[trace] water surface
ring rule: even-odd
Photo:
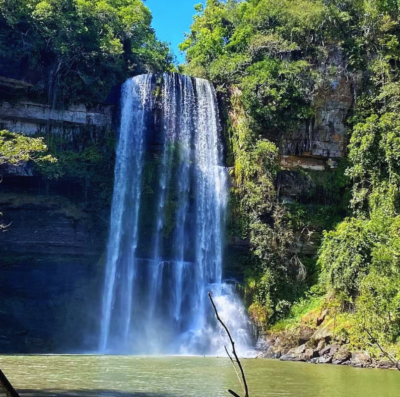
[[[240,386],[230,362],[226,358],[180,357],[97,356],[0,356],[0,366],[23,397],[36,396],[131,397],[188,397],[192,396],[211,397],[229,396],[226,390],[230,388],[240,393]],[[282,397],[392,397],[400,396],[400,375],[398,371],[372,369],[358,369],[340,366],[299,363],[286,363],[276,360],[248,359],[243,360],[249,383],[251,397],[277,396]]]

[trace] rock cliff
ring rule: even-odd
[[[28,164],[20,167],[3,167],[0,171],[3,177],[0,187],[0,211],[4,214],[1,221],[9,226],[0,235],[0,299],[2,303],[0,313],[0,353],[93,351],[96,347],[100,296],[103,280],[103,257],[107,240],[109,211],[99,212],[83,208],[67,197],[71,187],[62,180],[58,181],[58,189],[50,189]],[[314,183],[298,169],[325,171],[334,168],[346,149],[346,119],[353,103],[353,80],[342,71],[331,76],[327,73],[326,81],[314,98],[314,117],[294,130],[281,132],[268,137],[279,145],[280,163],[283,168],[278,177],[277,184],[281,199],[295,199],[307,193]],[[93,139],[114,127],[114,104],[109,102],[90,109],[83,105],[71,106],[64,110],[55,109],[19,94],[27,88],[23,81],[0,78],[0,89],[8,93],[0,104],[0,128],[32,135],[51,134],[76,143],[81,148],[87,143],[81,139],[83,132]],[[249,248],[246,242],[235,237],[233,244],[240,255],[245,255]],[[315,251],[316,244],[306,244],[300,249],[311,256]],[[151,136],[149,145],[156,151],[159,144],[156,136]],[[342,68],[340,54],[334,54],[334,61],[338,69]]]
[[[0,210],[3,214],[1,221],[6,227],[0,234],[0,299],[2,303],[0,311],[0,353],[90,352],[97,348],[97,335],[100,295],[103,282],[103,261],[108,231],[108,209],[98,212],[80,204],[76,198],[80,192],[70,192],[76,188],[71,182],[60,179],[50,185],[40,177],[29,163],[18,167],[3,165],[0,170],[2,181],[0,185]],[[90,110],[84,105],[71,106],[64,110],[53,109],[20,93],[26,87],[23,81],[0,78],[0,89],[7,92],[6,99],[0,103],[0,128],[29,135],[56,136],[82,150],[90,141],[113,128],[114,104],[101,104]],[[69,199],[70,193],[74,193],[75,199]]]

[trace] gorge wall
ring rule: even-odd
[[[18,168],[5,166],[1,170],[3,180],[0,186],[0,210],[3,214],[2,221],[10,226],[0,234],[0,299],[2,303],[0,314],[0,352],[53,352],[90,351],[96,348],[100,305],[92,305],[100,300],[100,292],[103,286],[104,256],[109,226],[110,207],[108,203],[99,211],[89,206],[82,206],[76,198],[76,192],[73,183],[60,178],[54,184],[48,184],[29,164]],[[277,181],[281,198],[291,200],[307,194],[313,183],[298,170],[303,169],[324,172],[336,167],[338,160],[345,154],[346,142],[346,119],[353,103],[353,81],[342,72],[331,77],[327,70],[325,88],[318,92],[314,101],[315,117],[295,130],[276,133],[267,137],[278,144],[280,152],[281,169]],[[32,135],[59,137],[66,141],[72,142],[78,153],[109,130],[116,138],[115,117],[115,99],[90,109],[83,105],[71,106],[64,110],[54,110],[21,94],[26,88],[24,81],[0,78],[1,91],[5,94],[0,105],[0,128]],[[247,242],[237,241],[227,249],[248,250]],[[312,254],[317,246],[307,243],[302,249]],[[337,53],[334,59],[339,69],[342,61]],[[155,147],[159,144],[154,137]],[[112,180],[105,182],[112,185]]]
[[[96,348],[96,332],[99,315],[96,311],[97,305],[92,304],[100,299],[99,292],[102,286],[102,257],[104,253],[108,231],[109,206],[106,202],[102,211],[91,209],[81,188],[63,177],[50,181],[44,179],[30,163],[17,167],[6,165],[1,166],[0,203],[3,224],[9,225],[0,235],[0,298],[2,302],[0,317],[0,351],[5,353],[87,351]],[[78,153],[113,129],[114,103],[102,104],[91,110],[84,105],[71,106],[64,110],[54,109],[47,105],[33,100],[25,94],[26,82],[0,78],[0,88],[5,94],[0,104],[0,129],[37,136],[45,136],[47,140],[56,139],[74,147]],[[108,182],[112,187],[112,179]]]
[[[347,120],[354,104],[357,81],[357,76],[350,74],[346,72],[346,60],[341,52],[331,47],[329,57],[319,68],[323,81],[313,98],[312,105],[314,112],[314,116],[296,129],[282,132],[268,137],[279,146],[281,172],[278,179],[280,195],[287,198],[296,197],[307,192],[310,187],[309,183],[292,170],[303,169],[317,171],[326,171],[336,168],[340,159],[346,155],[348,132]]]

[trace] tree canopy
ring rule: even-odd
[[[171,70],[173,59],[168,44],[157,40],[155,33],[151,27],[151,13],[141,0],[0,0],[0,62],[20,62],[25,69],[33,71],[32,76],[37,80],[36,89],[46,93],[51,104],[55,106],[58,97],[63,103],[80,102],[92,102],[104,100],[112,86],[123,81],[129,76],[147,72]]]

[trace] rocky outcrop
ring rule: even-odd
[[[42,135],[46,133],[61,135],[66,139],[71,138],[83,131],[90,131],[93,135],[102,133],[112,128],[114,111],[119,99],[119,87],[114,88],[104,103],[98,104],[90,108],[83,104],[70,105],[63,109],[55,108],[38,100],[31,89],[33,86],[25,81],[0,75],[0,92],[2,95],[0,101],[0,130],[4,129],[18,133],[23,133],[27,135]]]
[[[326,60],[318,68],[323,80],[313,98],[312,105],[315,116],[302,125],[295,129],[283,132],[279,140],[279,146],[281,157],[281,167],[289,169],[302,168],[320,171],[336,167],[338,159],[344,156],[347,143],[347,128],[346,121],[354,101],[353,88],[356,78],[347,73],[346,59],[343,53],[333,46]]]
[[[331,336],[324,337],[317,334],[316,331],[304,344],[304,339],[301,335],[306,335],[302,331],[303,325],[298,328],[278,333],[268,333],[261,336],[257,344],[259,351],[258,357],[279,359],[282,361],[305,362],[316,364],[348,365],[360,368],[371,368],[390,369],[395,368],[395,365],[382,356],[378,359],[372,359],[368,352],[362,351],[351,351],[351,346],[344,341],[337,340],[333,341]]]
[[[48,133],[59,134],[65,137],[78,133],[83,129],[91,129],[94,133],[103,131],[111,128],[112,124],[112,120],[114,105],[98,105],[97,107],[89,109],[84,104],[71,106],[64,110],[53,109],[48,105],[30,101],[23,100],[15,103],[5,102],[0,103],[0,129],[5,129],[14,132],[29,135]]]
[[[0,230],[0,353],[43,353],[88,352],[97,350],[102,287],[103,283],[104,255],[108,232],[109,209],[106,202],[101,210],[90,208],[79,195],[83,194],[71,180],[67,181],[60,178],[51,185],[40,177],[29,162],[16,167],[4,164],[0,168],[1,181],[0,186],[0,222],[5,228]],[[31,98],[26,94],[30,85],[23,81],[0,77],[0,92],[5,93],[0,104],[0,128],[29,135],[39,135],[50,134],[58,137],[69,145],[70,150],[83,151],[87,145],[99,141],[103,134],[113,128],[114,104],[102,104],[90,109],[83,105],[71,106],[64,110],[54,109]]]
[[[103,253],[105,245],[105,238],[108,225],[100,218],[93,218],[92,214],[85,213],[78,206],[62,196],[19,193],[1,193],[0,198],[0,207],[3,214],[1,221],[8,226],[0,235],[2,262],[14,255],[28,255],[32,256],[43,255],[49,256],[54,255],[64,258],[69,256],[81,258],[98,258]]]

